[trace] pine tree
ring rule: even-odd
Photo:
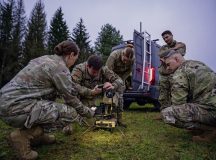
[[[0,4],[0,22],[3,22],[1,23],[0,24],[0,50],[1,54],[0,59],[0,86],[2,86],[9,81],[12,75],[11,71],[10,73],[12,67],[10,67],[14,64],[13,62],[17,60],[15,59],[12,51],[12,35],[14,18],[12,17],[14,16],[13,13],[15,8],[15,4],[13,0],[9,0],[8,2],[4,2]]]
[[[44,9],[44,4],[40,1],[42,0],[38,0],[38,2],[36,2],[35,6],[32,11],[27,26],[27,34],[25,38],[25,46],[23,58],[23,65],[26,65],[31,59],[44,55],[46,51],[45,45],[46,39],[46,33],[47,35],[46,28],[47,25],[46,20],[46,15]]]
[[[79,19],[81,20],[77,23],[75,28],[73,29],[72,36],[73,41],[79,46],[80,50],[80,55],[77,63],[80,63],[86,61],[87,57],[91,54],[92,50],[90,46],[89,33],[87,33],[87,31],[86,26],[85,26],[82,18]]]
[[[123,40],[123,36],[121,35],[119,30],[117,31],[115,27],[114,27],[110,24],[106,24],[101,28],[101,32],[99,32],[99,35],[97,39],[96,38],[95,46],[95,50],[101,54],[102,54],[104,62],[106,61],[111,52],[112,47],[118,44]]]
[[[59,43],[65,40],[69,39],[70,35],[70,33],[67,25],[65,20],[64,20],[62,11],[61,6],[55,13],[51,21],[50,26],[48,41],[48,50],[50,54],[51,54],[55,46]]]
[[[23,46],[24,37],[26,30],[26,18],[25,13],[23,0],[18,0],[17,3],[16,8],[14,14],[14,25],[12,35],[13,36],[12,45],[13,54],[16,58],[17,59],[16,64],[13,70],[15,73],[19,71],[20,69],[20,65],[19,60],[21,56],[23,53]]]

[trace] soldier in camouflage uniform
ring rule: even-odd
[[[103,89],[106,90],[113,89],[118,93],[117,96],[119,97],[119,101],[117,107],[118,110],[117,121],[119,125],[122,125],[122,115],[123,109],[121,104],[123,103],[123,92],[125,88],[125,86],[123,82],[119,76],[113,72],[114,71],[109,70],[107,66],[102,66],[102,58],[96,55],[93,55],[88,58],[87,62],[82,63],[74,67],[74,68],[71,74],[72,78],[72,80],[78,84],[80,84],[79,85],[78,89],[80,94],[80,98],[82,102],[90,107],[96,106],[96,101],[101,95],[102,90],[97,86],[100,84],[104,84]]]
[[[164,53],[165,63],[169,72],[173,74],[170,80],[171,94],[171,98],[169,103],[163,105],[161,109],[161,113],[165,122],[173,126],[187,129],[192,130],[200,130],[204,132],[204,133],[197,136],[193,136],[193,141],[204,141],[209,142],[216,138],[216,76],[214,72],[207,66],[203,63],[198,61],[189,60],[185,60],[181,53],[179,51],[171,50]]]
[[[106,62],[106,66],[111,70],[117,74],[123,81],[124,82],[127,89],[131,89],[131,75],[134,62],[135,58],[134,57],[134,52],[133,47],[130,43],[129,45],[122,49],[118,49],[113,51],[108,58]],[[120,108],[123,108],[124,103],[123,105],[123,100],[122,100],[120,105],[123,107]],[[122,121],[122,125],[125,127],[126,127],[126,123],[125,125]]]
[[[117,74],[119,76],[120,76],[124,83],[126,80],[130,75],[131,74],[134,62],[134,52],[133,48],[132,48],[128,46],[122,49],[118,49],[112,52],[108,58],[106,62],[106,66],[111,70]]]
[[[0,90],[0,116],[3,121],[12,126],[18,128],[9,135],[9,139],[15,149],[18,153],[21,159],[36,159],[38,156],[37,152],[31,150],[30,144],[41,142],[42,143],[51,143],[55,142],[55,137],[44,133],[43,126],[52,125],[52,124],[63,127],[73,122],[82,122],[82,116],[91,117],[93,116],[93,112],[87,107],[83,105],[77,97],[77,90],[75,85],[71,79],[70,72],[68,68],[74,64],[78,57],[79,53],[79,49],[75,43],[71,41],[64,41],[55,47],[55,55],[47,55],[31,60],[27,66],[23,69],[8,83]],[[63,96],[65,101],[65,104],[58,103],[54,101],[56,97],[57,92]]]
[[[170,84],[169,80],[172,75],[167,69],[166,71],[166,66],[164,62],[163,64],[164,58],[164,52],[165,54],[167,50],[175,50],[179,51],[182,55],[183,56],[185,55],[186,51],[186,46],[185,44],[181,42],[177,42],[177,41],[173,39],[173,34],[168,29],[161,34],[162,36],[162,37],[166,43],[166,45],[164,45],[160,48],[159,55],[161,61],[161,65],[159,68],[160,77],[159,80],[159,88],[160,92],[159,101],[160,101],[162,106],[167,103],[171,101],[169,100],[170,94]]]

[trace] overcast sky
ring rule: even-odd
[[[151,34],[152,39],[160,39],[159,44],[164,44],[160,34],[165,30],[170,29],[173,33],[174,37],[177,41],[181,41],[185,43],[187,47],[186,59],[193,59],[202,61],[210,66],[216,72],[216,39],[215,41],[216,33],[216,0],[41,0],[44,2],[48,25],[56,10],[61,6],[64,14],[64,17],[71,32],[80,18],[83,18],[87,31],[90,35],[91,44],[93,45],[103,24],[110,23],[123,35],[124,40],[133,39],[133,29],[139,30],[140,22],[142,22],[142,28]],[[24,0],[25,8],[27,17],[29,17],[31,11],[35,4],[36,0]]]

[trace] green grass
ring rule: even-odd
[[[56,144],[47,146],[42,146],[34,148],[39,154],[39,159],[44,160],[216,160],[216,143],[214,142],[210,144],[204,143],[195,143],[191,141],[192,136],[188,134],[185,130],[175,128],[165,124],[161,121],[152,120],[159,112],[146,112],[142,110],[136,110],[136,107],[132,106],[133,109],[128,111],[124,112],[124,118],[129,128],[117,128],[112,132],[104,130],[89,131],[83,134],[87,128],[78,126],[79,125],[74,124],[74,135],[66,136],[60,132],[54,132],[58,140]],[[0,121],[0,159],[10,160],[14,159],[15,155],[11,148],[7,145],[6,137],[12,129]]]

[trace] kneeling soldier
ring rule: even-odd
[[[55,142],[55,137],[44,133],[43,127],[53,125],[58,126],[63,128],[73,122],[82,123],[82,116],[93,117],[94,112],[82,104],[76,96],[77,94],[75,83],[72,82],[70,75],[69,67],[73,65],[77,59],[79,54],[79,49],[75,43],[71,41],[64,41],[56,46],[54,50],[56,55],[47,55],[31,60],[27,66],[22,70],[8,83],[0,90],[0,118],[9,125],[17,128],[16,130],[9,134],[9,139],[14,149],[18,152],[19,158],[31,160],[38,158],[38,152],[31,150],[31,145],[42,143],[50,144]],[[63,95],[66,104],[58,103],[54,101],[56,97],[57,93]]]
[[[104,90],[108,90],[110,89],[114,90],[118,93],[119,97],[119,104],[117,107],[118,110],[117,115],[117,121],[118,125],[125,127],[127,126],[122,122],[123,103],[123,92],[125,88],[125,86],[121,78],[116,74],[112,71],[107,68],[109,67],[103,66],[101,57],[96,55],[93,55],[88,58],[87,62],[82,63],[74,67],[74,68],[71,74],[72,78],[72,80],[78,84],[78,88],[81,100],[84,104],[89,106],[90,107],[95,106],[95,102],[98,97],[102,91],[102,89],[98,88],[98,84],[104,84],[103,88]]]

